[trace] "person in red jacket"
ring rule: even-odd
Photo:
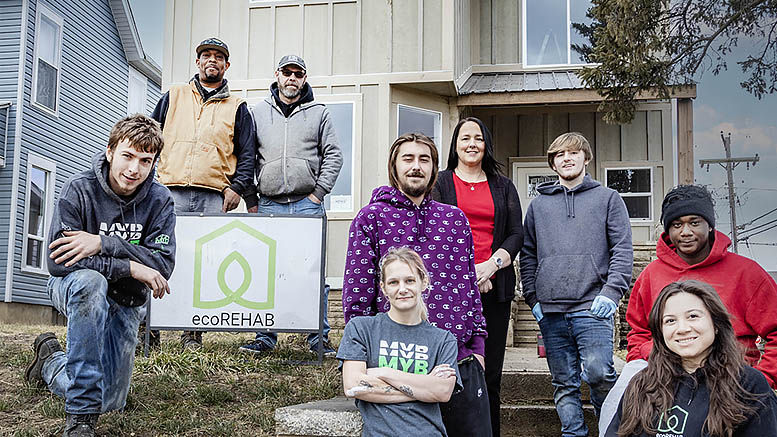
[[[736,338],[742,346],[748,363],[763,373],[772,388],[777,390],[777,285],[772,277],[755,261],[728,251],[731,241],[726,235],[716,230],[713,202],[710,193],[701,185],[681,185],[672,189],[663,199],[661,219],[665,230],[658,241],[656,251],[658,259],[650,263],[637,279],[630,296],[626,316],[629,325],[627,362],[618,381],[603,405],[600,420],[600,430],[608,425],[612,415],[609,406],[617,405],[630,377],[646,366],[653,344],[648,324],[648,316],[656,298],[663,288],[670,283],[692,279],[707,283],[715,289],[731,315]],[[759,336],[767,341],[763,356],[756,346],[755,341]]]

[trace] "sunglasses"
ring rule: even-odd
[[[285,77],[289,77],[293,74],[296,78],[300,79],[304,77],[306,73],[305,71],[293,71],[286,69],[279,69],[279,70]]]

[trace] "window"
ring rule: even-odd
[[[434,111],[398,104],[398,136],[407,133],[421,133],[431,138],[437,147],[439,156],[439,164],[442,165],[441,136],[441,123],[442,113]]]
[[[146,107],[147,83],[147,78],[139,72],[133,68],[129,66],[128,89],[128,94],[127,115],[138,113],[143,114],[147,114]]]
[[[574,28],[574,24],[590,25],[593,21],[585,15],[591,6],[591,0],[524,0],[523,5],[523,15],[524,19],[523,34],[523,65],[528,66],[585,64],[586,62],[580,53],[574,49],[573,45],[591,44],[579,31]]]
[[[617,191],[623,199],[626,205],[628,211],[629,217],[632,221],[652,221],[653,199],[652,187],[653,185],[652,168],[605,168],[605,182],[606,186]]]
[[[351,212],[354,207],[354,118],[354,103],[350,102],[326,103],[331,117],[343,157],[343,164],[337,180],[329,196],[325,196],[325,209],[329,212]]]
[[[58,107],[62,32],[63,20],[49,9],[39,3],[37,7],[35,42],[35,56],[33,78],[33,102],[42,108],[57,115]]]
[[[38,156],[30,154],[28,157],[25,208],[23,254],[23,263],[22,270],[42,273],[46,274],[46,264],[45,259],[48,228],[52,210],[55,173],[56,164]]]

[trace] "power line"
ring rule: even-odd
[[[777,223],[777,219],[771,221],[754,227],[743,232],[745,232],[746,233],[754,231],[759,230],[764,227],[772,224]]]
[[[777,225],[775,225],[770,227],[751,234],[741,239],[742,240],[753,237],[754,236],[768,231],[772,229],[777,228]]]
[[[745,227],[751,225],[756,221],[774,212],[777,212],[777,208],[774,209],[754,219],[749,222],[742,225],[740,225],[740,229],[744,230]]]

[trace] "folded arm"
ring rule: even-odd
[[[409,373],[386,367],[367,369],[364,361],[345,361],[343,365],[343,376],[344,388],[346,396],[377,403],[395,403],[411,401],[431,402],[447,402],[452,394],[456,380],[455,370],[447,364],[436,366],[430,373],[425,375]]]

